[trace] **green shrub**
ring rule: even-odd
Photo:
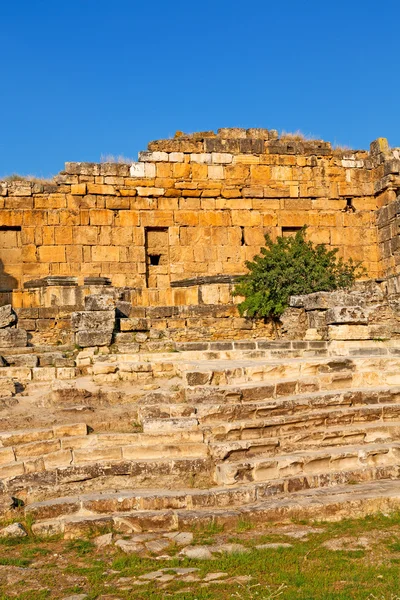
[[[319,291],[329,291],[348,287],[353,284],[356,278],[364,274],[365,270],[360,263],[355,263],[351,259],[346,262],[337,257],[337,249],[328,250],[324,244],[314,246],[311,242],[306,240],[306,227],[302,227],[293,237],[278,237],[274,243],[268,234],[265,235],[266,245],[261,249],[261,253],[245,263],[250,272],[239,278],[234,291],[234,295],[244,296],[245,300],[238,305],[240,314],[249,317],[271,317],[277,320],[288,306],[290,296],[306,294]]]

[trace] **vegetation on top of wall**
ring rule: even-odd
[[[38,177],[31,175],[21,175],[17,173],[13,173],[13,174],[0,178],[1,181],[9,182],[9,183],[21,181],[23,182],[42,183],[54,183],[54,178],[52,177],[46,178]]]
[[[118,156],[110,154],[101,154],[100,159],[100,163],[108,163],[127,164],[131,164],[136,161],[134,160],[136,159],[129,158],[122,155],[118,155]]]
[[[249,272],[241,277],[235,287],[234,295],[244,296],[245,300],[238,305],[240,314],[249,317],[271,317],[277,320],[289,305],[290,296],[306,294],[321,291],[329,291],[349,287],[359,277],[365,274],[365,269],[360,262],[346,261],[337,257],[337,249],[328,250],[324,244],[315,245],[310,241],[306,241],[306,227],[302,227],[293,237],[278,237],[274,243],[269,235],[265,235],[266,245],[261,250],[261,254],[255,256],[252,261],[245,262]]]
[[[279,140],[296,141],[302,142],[307,141],[314,141],[319,138],[311,133],[307,134],[306,134],[299,130],[297,130],[293,132],[288,132],[284,130],[280,131]]]

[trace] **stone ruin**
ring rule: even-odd
[[[399,263],[400,149],[391,149],[383,137],[373,142],[369,152],[332,149],[329,143],[277,136],[276,131],[261,129],[222,129],[152,142],[136,164],[68,163],[52,183],[13,181],[0,183],[0,514],[6,518],[30,517],[36,534],[74,537],[108,525],[118,532],[181,532],[197,524],[216,522],[229,528],[245,517],[259,523],[303,517],[325,519],[399,509],[400,496],[396,482],[400,477],[400,374]],[[277,329],[268,322],[240,317],[232,291],[236,280],[264,243],[264,234],[290,236],[306,224],[309,239],[338,249],[339,256],[363,261],[369,276],[349,290],[293,297]]]

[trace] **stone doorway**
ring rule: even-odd
[[[168,228],[146,228],[145,232],[146,264],[146,282],[148,288],[168,288],[170,284],[169,263],[169,237]]]

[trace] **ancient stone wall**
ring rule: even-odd
[[[287,138],[277,139],[277,132],[261,129],[222,129],[216,134],[207,132],[152,142],[134,165],[111,163],[67,163],[52,185],[23,181],[0,183],[0,290],[15,307],[32,307],[32,281],[50,277],[74,277],[80,286],[87,277],[107,277],[115,287],[128,287],[138,290],[132,304],[145,306],[198,304],[199,294],[195,278],[239,274],[245,272],[245,262],[260,251],[266,231],[272,236],[291,235],[303,225],[308,225],[308,236],[313,242],[326,244],[339,249],[339,257],[362,260],[372,279],[396,272],[397,224],[394,214],[399,165],[398,150],[389,150],[385,139],[373,142],[370,152],[332,150],[330,143]],[[192,284],[178,282],[190,279]]]

